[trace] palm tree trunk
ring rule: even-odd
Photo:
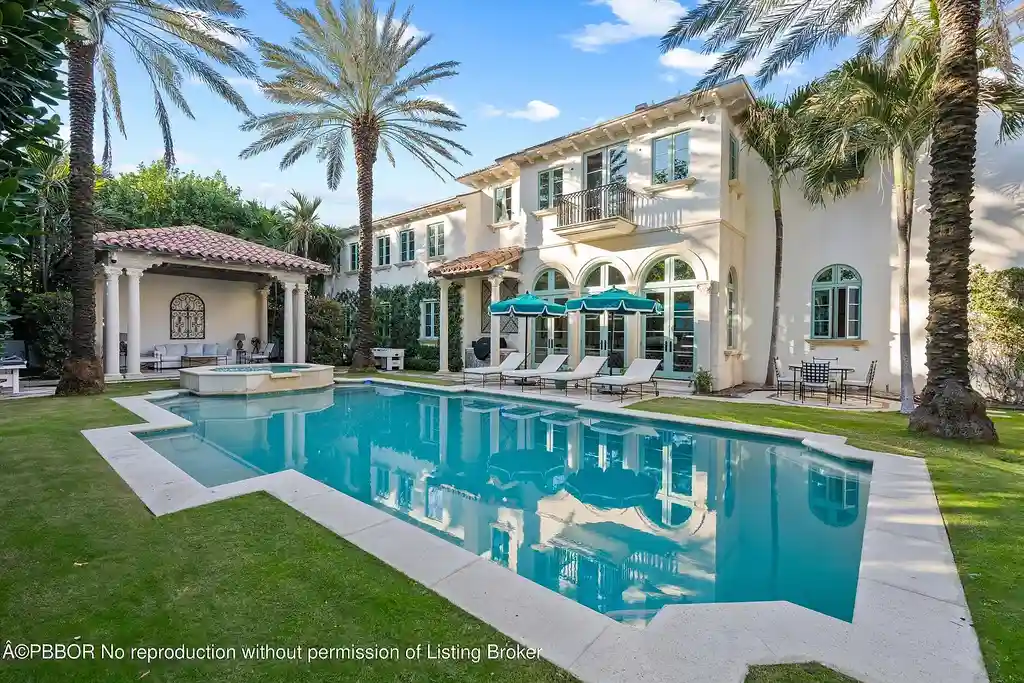
[[[773,301],[768,360],[766,373],[765,386],[772,388],[775,384],[775,369],[774,360],[776,356],[777,341],[778,335],[783,257],[783,238],[784,234],[781,198],[781,179],[773,176],[771,180],[776,239],[775,240],[775,254],[773,288]]]
[[[372,354],[373,338],[373,319],[371,266],[372,262],[372,211],[373,189],[373,166],[376,159],[378,140],[378,132],[364,126],[354,127],[353,136],[357,174],[357,188],[359,212],[359,266],[357,300],[357,326],[351,367],[356,370],[371,368],[375,365]]]
[[[96,44],[68,40],[68,86],[70,117],[70,139],[69,210],[72,234],[71,281],[73,309],[69,355],[64,364],[62,376],[56,390],[57,395],[101,393],[104,388],[103,367],[95,352],[95,336],[96,322],[94,273],[95,267],[93,196],[95,179],[93,146],[96,92],[93,78]]]
[[[901,414],[910,415],[914,409],[914,389],[911,347],[909,288],[910,247],[915,189],[915,171],[913,158],[907,159],[901,148],[896,146],[893,155],[894,189],[898,238],[898,279],[900,378],[900,386]]]
[[[938,0],[939,18],[943,36],[934,89],[936,117],[932,132],[930,199],[931,213],[927,259],[929,267],[929,308],[926,354],[929,374],[920,405],[911,416],[909,428],[943,437],[988,442],[998,441],[994,425],[987,415],[984,399],[971,388],[969,373],[968,284],[971,247],[971,204],[973,196],[978,108],[978,77],[977,36],[981,10],[979,0]]]

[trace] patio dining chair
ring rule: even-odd
[[[817,391],[824,391],[827,406],[829,405],[833,389],[829,363],[819,363],[802,361],[799,383],[799,393],[801,402],[804,402],[807,394]]]
[[[249,363],[260,363],[269,361],[275,349],[275,343],[271,342],[266,344],[261,352],[249,354]]]
[[[851,390],[863,391],[865,396],[865,403],[870,404],[872,396],[874,378],[877,366],[877,360],[873,360],[870,365],[868,372],[864,380],[849,379],[845,380],[844,385],[847,392]]]
[[[792,391],[794,399],[796,396],[798,382],[793,378],[788,378],[782,372],[780,361],[777,355],[774,359],[774,367],[776,386],[776,396],[781,397],[783,389]]]
[[[836,357],[829,358],[825,357],[812,357],[812,362],[817,363],[837,363],[839,359]]]

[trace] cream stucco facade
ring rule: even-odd
[[[534,362],[551,352],[569,353],[574,364],[585,354],[616,355],[623,365],[637,357],[660,358],[665,376],[687,378],[699,367],[710,369],[717,388],[764,380],[768,363],[775,229],[764,163],[740,146],[736,119],[753,96],[744,80],[737,78],[699,100],[684,95],[498,159],[493,165],[459,178],[471,191],[450,199],[375,221],[376,234],[391,241],[391,263],[379,265],[376,239],[374,284],[404,284],[427,277],[446,261],[501,247],[521,247],[522,257],[502,268],[446,276],[463,278],[463,355],[472,363],[471,341],[487,335],[486,306],[493,294],[492,280],[506,282],[502,297],[517,288],[559,301],[614,285],[663,302],[664,316],[584,319],[571,313],[567,321],[544,321],[505,337],[510,346],[529,351]],[[813,207],[802,198],[797,180],[784,190],[784,258],[777,354],[783,366],[814,356],[832,357],[863,372],[877,359],[876,387],[897,389],[896,245],[890,182],[884,168],[875,165],[853,195],[825,207]],[[1021,215],[1022,170],[1021,144],[995,145],[996,120],[981,118],[975,211],[975,260],[993,268],[1019,264],[1024,243],[1024,219]],[[923,382],[927,288],[925,254],[928,213],[920,207],[915,218],[911,284],[915,378]],[[398,264],[400,232],[413,233],[417,250],[413,263]],[[831,266],[845,279],[812,295],[812,281]],[[428,254],[428,225],[444,230],[444,255]],[[916,205],[927,207],[927,160],[921,160]],[[356,289],[355,271],[334,278],[333,289]],[[812,327],[812,299],[822,304]],[[555,168],[560,176],[560,193],[551,180]],[[351,272],[347,243],[341,258]]]

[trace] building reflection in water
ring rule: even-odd
[[[187,433],[150,439],[152,446],[193,474],[197,462],[229,461],[208,478],[238,478],[291,468],[382,508],[529,579],[621,621],[643,625],[664,605],[694,602],[788,600],[842,619],[852,618],[870,470],[812,453],[790,442],[660,423],[630,423],[540,404],[374,387],[304,394],[303,402],[227,401],[177,399],[166,406],[196,423]],[[249,406],[243,414],[229,414],[231,406]],[[184,459],[187,450],[204,452]]]

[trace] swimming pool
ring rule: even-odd
[[[846,621],[852,620],[870,479],[870,464],[828,458],[791,440],[576,411],[557,404],[373,385],[247,399],[182,396],[159,403],[164,408],[195,423],[189,428],[143,435],[146,443],[207,487],[291,468],[388,512],[618,621],[642,626],[667,604],[785,600]]]

